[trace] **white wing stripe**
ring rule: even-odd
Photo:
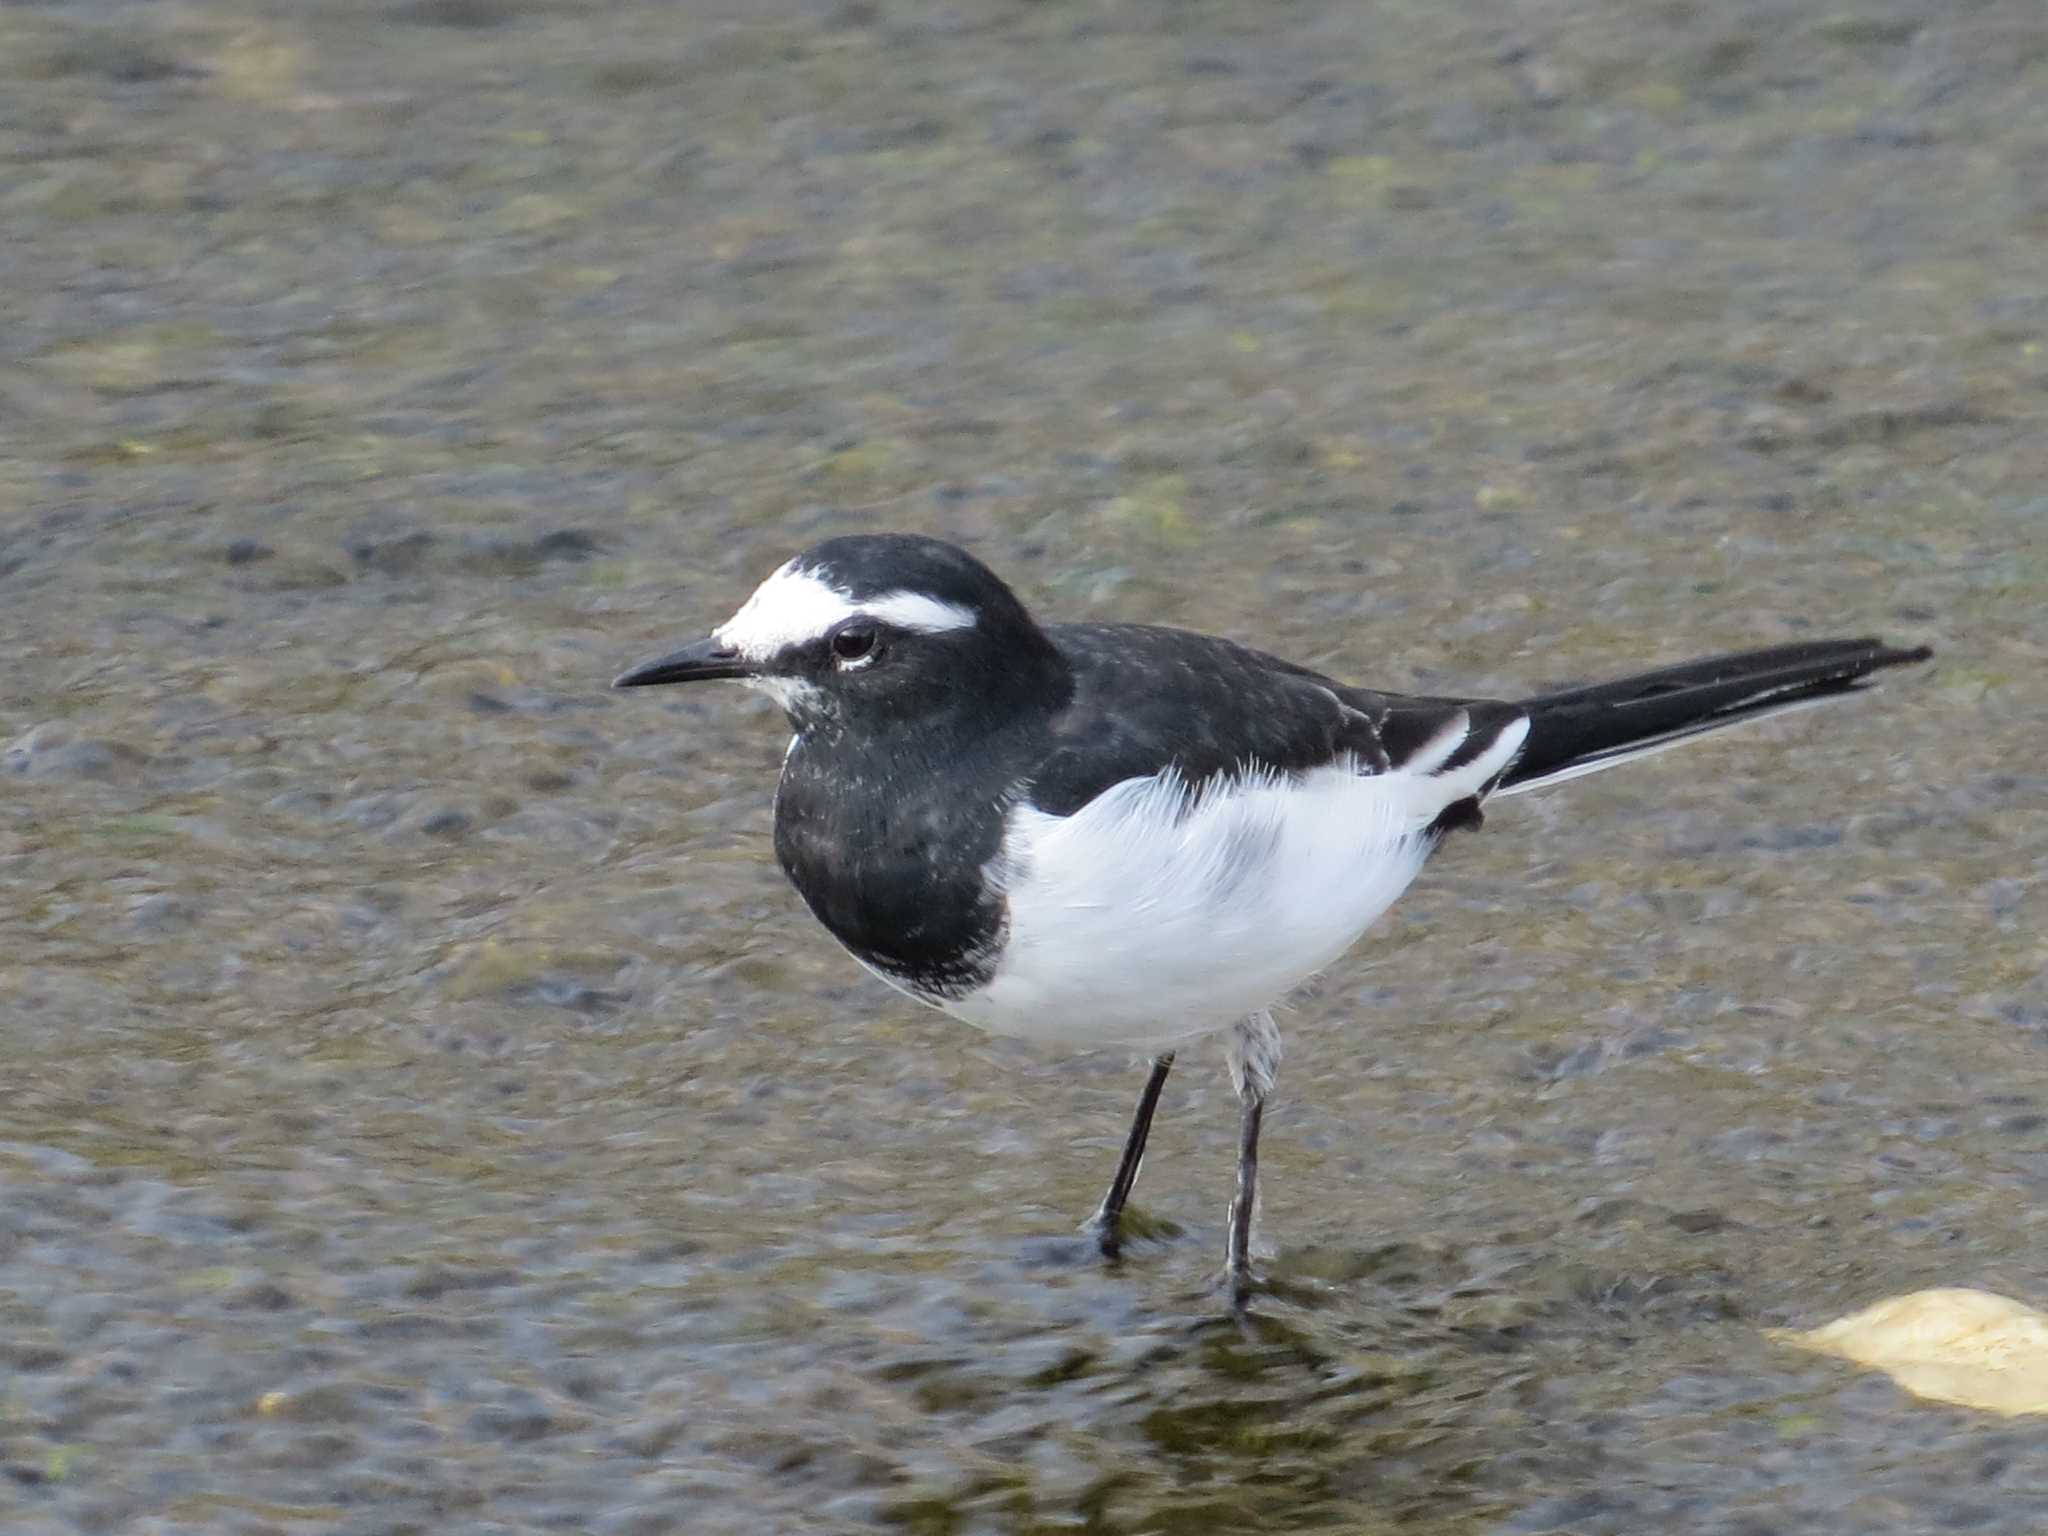
[[[1441,728],[1408,758],[1393,765],[1393,772],[1420,775],[1431,774],[1451,757],[1470,735],[1470,716],[1465,710],[1459,710],[1446,717]]]

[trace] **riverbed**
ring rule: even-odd
[[[1978,3],[1046,3],[75,2],[0,10],[0,1521],[11,1536],[93,1532],[1041,1533],[2036,1532],[2048,1523],[2048,1437],[1767,1339],[1928,1284],[2048,1301],[2048,715],[2042,607],[2048,584],[2048,22],[2031,0]],[[773,868],[768,806],[787,731],[768,702],[733,690],[607,691],[628,661],[702,635],[788,554],[821,536],[882,527],[965,541],[1047,616],[1185,624],[1385,688],[1506,695],[1780,639],[1875,632],[1939,655],[1869,694],[1502,806],[1447,846],[1386,922],[1283,1012],[1289,1051],[1265,1125],[1265,1291],[1241,1328],[1217,1288],[1236,1122],[1219,1049],[1183,1052],[1136,1197],[1142,1235],[1110,1266],[1075,1235],[1112,1166],[1143,1070],[989,1039],[893,995],[833,948]]]

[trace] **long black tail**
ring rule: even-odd
[[[1794,709],[1865,686],[1865,679],[1879,670],[1930,659],[1930,648],[1899,649],[1872,638],[1807,642],[1709,658],[1599,684],[1542,695],[1520,701],[1532,721],[1525,746],[1495,792],[1511,794],[1585,774],[1743,720]]]

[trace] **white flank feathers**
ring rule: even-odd
[[[1445,808],[1471,795],[1505,767],[1526,736],[1526,721],[1515,721],[1473,762],[1441,775],[1406,767],[1369,775],[1348,759],[1298,776],[1255,773],[1213,783],[1189,801],[1177,772],[1125,780],[1064,819],[1021,805],[1010,813],[1002,854],[988,872],[1008,897],[1010,926],[997,968],[987,986],[939,1005],[955,1016],[996,1033],[1077,1044],[1155,1046],[1218,1029],[1259,1011],[1340,956],[1413,880],[1429,852],[1428,827]],[[1431,742],[1423,760],[1440,764],[1458,749],[1470,727]]]
[[[766,578],[739,610],[713,633],[716,639],[752,661],[766,661],[786,649],[819,639],[843,621],[860,613],[901,629],[930,634],[974,625],[978,616],[974,610],[911,591],[897,591],[863,603],[814,572],[802,570],[792,560]]]

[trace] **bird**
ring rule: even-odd
[[[1875,673],[1932,656],[1871,638],[1811,640],[1717,656],[1515,700],[1407,695],[1359,687],[1231,640],[1176,628],[1124,623],[1043,623],[985,563],[951,542],[899,532],[830,537],[780,564],[710,636],[635,665],[614,679],[620,689],[735,679],[779,703],[792,731],[774,798],[773,847],[780,866],[814,916],[864,968],[916,1001],[992,1033],[1076,1049],[1119,1047],[1150,1058],[1150,1071],[1105,1196],[1085,1225],[1111,1260],[1175,1052],[1193,1038],[1222,1033],[1240,1117],[1235,1186],[1225,1221],[1225,1283],[1240,1313],[1253,1295],[1252,1247],[1262,1115],[1283,1051],[1272,1007],[1345,953],[1406,889],[1450,833],[1480,827],[1486,803],[1603,770],[1709,732],[1860,690]]]

